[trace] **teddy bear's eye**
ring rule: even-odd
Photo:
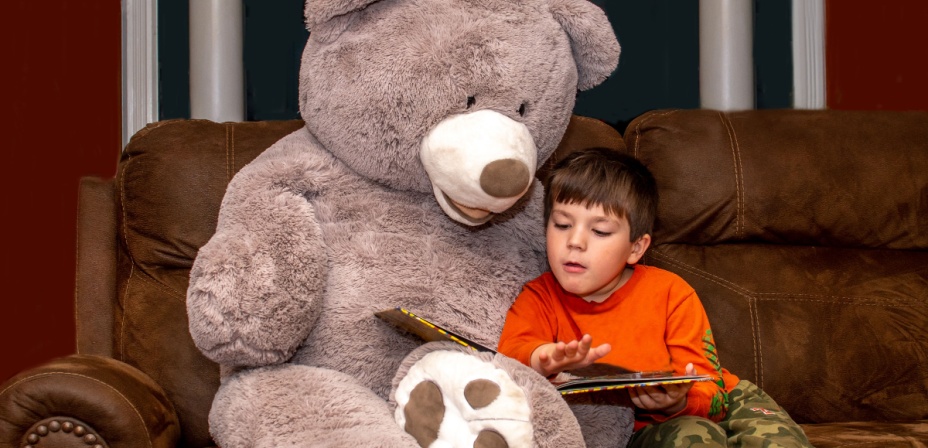
[[[476,98],[473,96],[468,96],[467,99],[467,104],[466,106],[468,109],[472,107],[476,102]]]
[[[526,108],[525,103],[522,103],[519,108],[518,111],[519,115],[524,117]]]

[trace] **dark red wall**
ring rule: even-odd
[[[121,24],[120,1],[110,0],[15,0],[4,3],[4,13],[0,15],[0,46],[3,59],[0,82],[3,87],[2,154],[0,241],[0,351],[0,381],[51,358],[75,352],[74,319],[75,224],[78,179],[85,175],[113,177],[120,149],[121,115],[120,91],[121,51]]]
[[[894,110],[928,110],[928,0],[914,0],[875,1],[871,0],[826,0],[826,76],[827,106],[832,109],[855,110],[877,109]]]

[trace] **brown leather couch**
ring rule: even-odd
[[[646,262],[678,272],[697,289],[711,317],[722,363],[736,374],[761,386],[801,423],[817,447],[928,447],[928,113],[761,111],[732,113],[692,110],[650,112],[631,122],[624,139],[609,126],[592,119],[574,117],[555,159],[580,146],[606,146],[631,151],[653,170],[661,188],[659,224]],[[200,354],[189,338],[184,300],[189,270],[197,250],[213,233],[221,199],[229,179],[266,147],[303,124],[299,121],[233,123],[183,120],[154,123],[135,135],[123,154],[115,179],[88,178],[81,181],[76,297],[78,353],[21,373],[0,386],[0,446],[71,447],[212,447],[205,419],[219,380],[219,368]]]

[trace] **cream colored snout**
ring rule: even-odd
[[[490,109],[475,112],[451,116],[437,124],[423,139],[420,149],[420,157],[430,179],[436,199],[445,213],[454,220],[469,225],[479,225],[488,221],[495,214],[507,210],[526,192],[531,184],[537,160],[537,149],[527,126]]]

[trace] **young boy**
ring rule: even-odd
[[[715,446],[810,446],[802,430],[769,396],[748,381],[741,381],[719,364],[708,318],[694,290],[679,276],[661,269],[637,264],[649,247],[657,206],[657,188],[652,174],[635,158],[599,148],[572,153],[553,168],[546,183],[545,208],[547,255],[550,271],[527,283],[508,312],[499,344],[499,351],[522,362],[546,377],[601,362],[641,371],[670,370],[677,374],[710,374],[715,381],[627,389],[636,410],[634,432],[629,447],[683,446],[682,442],[695,440]]]

